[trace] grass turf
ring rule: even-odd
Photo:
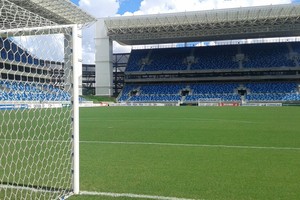
[[[80,121],[81,141],[86,141],[81,143],[81,190],[90,191],[152,195],[211,200],[272,199],[298,199],[300,195],[300,158],[300,149],[265,149],[231,148],[200,146],[176,146],[143,144],[146,143],[196,144],[213,145],[244,146],[269,147],[285,147],[300,148],[300,107],[240,107],[236,108],[228,107],[132,107],[109,107],[107,108],[85,108],[80,110],[81,117]],[[70,200],[95,199],[113,199],[109,197],[74,196]],[[124,142],[126,143],[102,143],[103,142]],[[126,142],[138,142],[135,144]]]

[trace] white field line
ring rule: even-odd
[[[173,119],[167,119],[163,121],[170,122],[178,122],[176,121],[182,122],[183,120],[188,121],[206,122],[212,121],[215,122],[229,122],[238,123],[255,124],[260,124],[261,122],[250,121],[242,120],[237,120],[231,119],[233,120],[227,119],[210,119],[192,118],[177,118]],[[104,119],[101,121],[114,122],[120,122],[137,121],[160,121],[160,119],[152,118],[144,118],[142,119],[139,118],[135,119],[129,119],[131,120],[123,119],[120,120],[116,119]],[[86,118],[82,120],[89,121],[99,121],[99,119],[91,118]]]
[[[300,148],[294,147],[271,147],[253,146],[244,146],[226,145],[216,145],[198,144],[184,144],[168,143],[164,143],[138,142],[122,142],[104,141],[80,141],[80,143],[107,144],[115,144],[134,145],[148,145],[167,146],[173,146],[192,147],[198,147],[217,148],[227,148],[246,149],[260,149],[279,150],[295,150],[300,151]]]
[[[81,191],[80,194],[82,195],[97,196],[101,196],[118,197],[124,197],[133,198],[146,199],[163,200],[196,200],[194,199],[181,198],[173,197],[160,196],[144,195],[140,194],[122,193],[117,193],[101,192],[97,192]],[[202,200],[204,200],[203,198]]]
[[[100,144],[114,144],[133,145],[148,145],[167,146],[173,146],[192,147],[198,147],[217,148],[227,148],[246,149],[260,149],[279,150],[295,150],[300,151],[300,148],[294,147],[275,147],[269,146],[271,147],[255,146],[249,146],[229,145],[222,145],[196,144],[189,144],[169,143],[163,143],[143,142],[128,142],[108,141],[80,141],[80,143]],[[17,139],[0,139],[0,141],[8,141],[27,142],[45,142],[64,143],[70,143],[71,141],[54,140],[50,141],[40,140]]]

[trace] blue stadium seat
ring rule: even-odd
[[[0,80],[0,87],[2,88],[1,91],[0,99],[4,101],[70,101],[71,99],[71,95],[67,92],[53,86],[54,85],[48,84],[38,84],[25,82],[15,81],[4,80]],[[82,99],[81,97],[80,101],[84,101],[83,97]]]
[[[218,46],[204,47],[200,47],[195,49],[195,55],[197,62],[193,64],[192,63],[191,69],[194,70],[201,70],[216,69],[220,70],[221,69],[236,69],[240,66],[239,65],[235,60],[234,62],[234,58],[238,51],[237,50],[237,46],[232,45],[228,46]]]
[[[148,49],[138,50],[133,50],[131,53],[126,71],[130,72],[135,71],[161,71],[184,70],[212,70],[237,69],[241,67],[246,68],[263,68],[286,67],[293,67],[297,66],[295,61],[289,57],[291,50],[295,53],[300,54],[300,43],[275,43],[253,44],[228,45],[220,46],[193,47],[177,48]],[[236,57],[238,54],[243,54],[243,60],[237,60]],[[193,56],[193,61],[189,63],[185,60],[190,56]],[[145,59],[147,62],[143,63]]]
[[[254,44],[242,45],[242,51],[245,55],[247,59],[243,64],[245,68],[262,68],[283,67],[294,67],[295,63],[291,60],[288,59],[289,50],[287,44],[285,43],[267,43],[265,44]]]
[[[249,90],[249,94],[246,95],[246,100],[249,101],[292,101],[297,100],[298,96],[300,96],[297,91],[298,84],[295,82],[266,82],[262,83],[247,83],[243,85]]]
[[[1,58],[5,60],[6,58],[7,60],[7,53],[3,48],[1,51]]]
[[[168,85],[160,84],[156,84],[154,85],[126,85],[122,92],[122,94],[118,99],[119,102],[125,101],[140,102],[176,102],[180,100],[181,99],[180,92],[185,86],[181,84],[177,85],[173,85],[169,84]],[[133,91],[138,91],[138,94],[133,95],[129,94]]]

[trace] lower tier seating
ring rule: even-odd
[[[242,101],[242,99],[249,102],[267,102],[290,101],[296,101],[300,100],[299,88],[299,84],[295,82],[260,82],[256,83],[200,83],[178,84],[159,84],[137,85],[139,84],[126,85],[118,99],[119,102],[179,102],[177,101],[186,102],[213,101],[233,102]]]
[[[70,101],[71,99],[71,95],[67,92],[50,84],[33,83],[23,82],[4,80],[0,80],[0,101],[37,101],[41,102],[46,101]],[[84,99],[80,97],[79,101],[84,101]]]

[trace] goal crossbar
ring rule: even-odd
[[[53,34],[61,34],[64,29],[71,28],[75,26],[77,26],[73,24],[69,25],[63,25],[47,26],[39,27],[21,28],[16,28],[12,29],[0,30],[0,36],[3,37],[1,36],[13,35],[14,37],[23,35],[22,36],[26,35],[31,36],[29,35],[34,35]]]

